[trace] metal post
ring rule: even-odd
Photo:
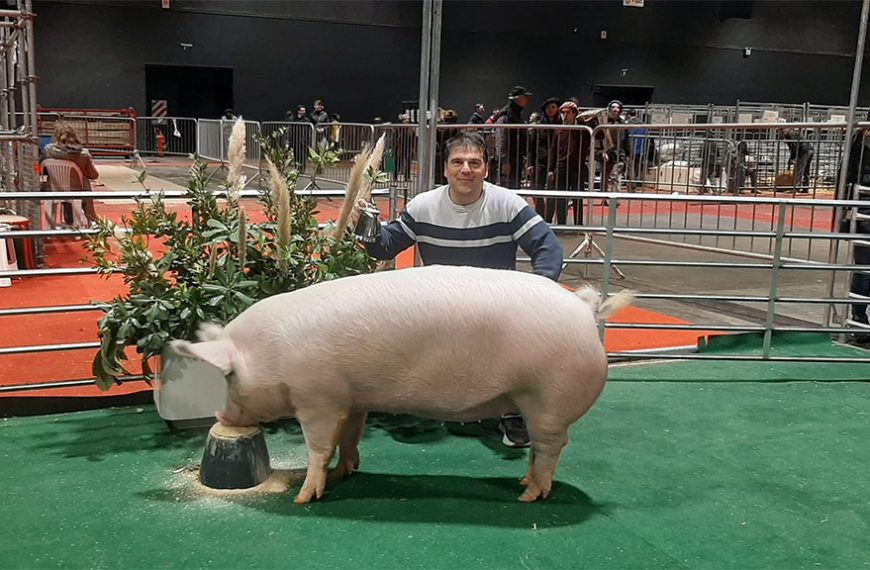
[[[421,43],[421,57],[418,126],[418,184],[409,190],[410,198],[420,192],[431,189],[434,179],[434,153],[436,138],[440,64],[440,47],[442,0],[423,0],[423,17]]]
[[[845,186],[851,152],[855,110],[859,93],[868,21],[868,14],[870,14],[870,0],[863,0],[851,89],[843,152],[836,193],[836,199],[841,200],[847,199]],[[835,263],[839,254],[839,240],[832,240],[830,244],[828,262]],[[836,231],[840,226],[844,212],[842,208],[838,207],[834,209],[833,224],[833,230]],[[833,297],[836,280],[836,272],[832,271],[828,278],[827,293],[829,298]],[[824,325],[830,325],[833,310],[832,305],[826,305],[824,319]]]
[[[785,225],[787,206],[784,202],[779,204],[778,219],[777,224],[773,259],[771,281],[768,300],[766,321],[763,342],[762,359],[768,359],[770,355],[773,328],[775,323],[776,300],[779,286],[782,261],[782,253],[785,229]]]

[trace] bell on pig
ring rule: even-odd
[[[360,216],[352,233],[356,238],[365,243],[377,243],[380,233],[380,221],[378,208],[373,204],[366,204],[360,211]]]

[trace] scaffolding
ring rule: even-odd
[[[14,200],[3,200],[2,192],[27,191],[38,191],[38,144],[36,114],[36,85],[32,0],[17,0],[17,9],[0,10],[0,207],[30,219],[35,229],[41,229],[41,219],[38,208],[39,204],[32,201]]]

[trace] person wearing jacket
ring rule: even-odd
[[[547,168],[548,189],[563,191],[579,191],[582,187],[583,176],[587,173],[584,151],[583,136],[586,131],[579,129],[561,129],[549,149]],[[547,197],[546,204],[545,221],[550,222],[555,214],[557,224],[564,226],[567,222],[567,216],[568,198],[551,198]],[[563,125],[576,125],[579,109],[573,101],[567,101],[560,106],[560,113]],[[582,224],[582,205],[579,200],[576,201],[575,224]]]
[[[855,186],[870,187],[870,132],[859,128],[853,137],[846,180],[852,192],[847,199],[868,200],[868,207],[858,207],[850,212],[850,217],[855,217],[855,233],[870,234],[870,193],[866,191],[860,193]],[[850,293],[866,298],[870,296],[870,235],[866,239],[853,242],[853,265],[869,266],[867,269],[853,271],[850,283]],[[866,303],[851,304],[851,320],[868,329],[867,333],[855,334],[850,340],[857,344],[870,346],[870,325]],[[845,219],[841,231],[851,231],[851,219]]]
[[[84,176],[84,180],[79,181],[81,187],[69,188],[75,190],[91,191],[91,181],[98,178],[99,174],[94,165],[93,160],[88,150],[84,148],[74,128],[69,123],[57,122],[54,129],[52,142],[45,146],[41,160],[50,159],[68,160],[76,164]],[[89,223],[93,224],[96,219],[94,199],[82,199],[82,208]],[[73,181],[74,186],[77,181]]]
[[[495,140],[497,164],[497,179],[500,186],[516,190],[520,187],[520,177],[522,166],[522,160],[525,156],[527,147],[527,137],[526,128],[498,128],[495,133]],[[525,122],[522,115],[523,111],[528,104],[533,94],[521,86],[515,86],[509,92],[508,96],[509,102],[501,110],[495,122],[496,125],[521,125]]]
[[[619,191],[618,184],[614,184],[618,180],[618,175],[625,172],[627,160],[630,154],[628,130],[609,130],[602,133],[599,140],[600,148],[596,154],[601,164],[601,179],[602,191]],[[613,100],[608,104],[604,124],[613,125],[626,123],[622,117],[623,103],[618,100]]]
[[[477,103],[474,108],[474,111],[470,117],[468,121],[469,124],[484,124],[486,120],[486,110],[485,106],[481,103]]]
[[[547,189],[548,162],[549,152],[557,133],[556,129],[534,128],[529,130],[528,149],[526,158],[527,176],[533,189]],[[545,126],[559,125],[562,121],[559,112],[559,108],[562,102],[558,97],[549,97],[541,106],[541,118],[538,125]],[[542,197],[534,197],[535,211],[549,223],[552,217],[546,217],[546,200]]]
[[[376,259],[389,260],[416,243],[423,265],[461,265],[510,270],[516,269],[516,256],[518,246],[530,256],[533,273],[558,281],[563,261],[563,248],[550,228],[532,209],[525,200],[510,190],[485,182],[489,169],[486,143],[479,133],[462,131],[445,144],[446,163],[443,170],[448,184],[417,195],[406,206],[397,219],[381,227],[377,242],[366,244],[367,252]],[[529,437],[522,417],[517,413],[503,415],[500,424],[504,444],[510,447],[529,447]]]

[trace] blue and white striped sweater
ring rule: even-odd
[[[509,190],[485,182],[482,198],[470,206],[460,206],[453,203],[448,194],[448,186],[442,186],[414,198],[401,213],[399,218],[382,227],[379,242],[367,245],[369,253],[377,259],[390,259],[416,242],[424,265],[463,265],[502,269],[515,269],[517,245],[531,257],[534,273],[556,280],[560,274],[563,257],[561,244],[543,220],[528,205],[525,200]]]

